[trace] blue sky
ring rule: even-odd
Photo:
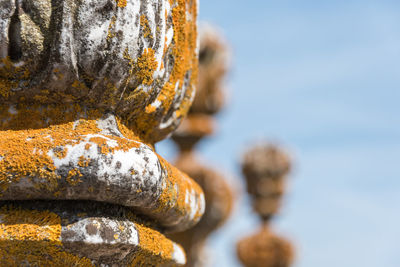
[[[240,188],[242,183],[238,162],[242,151],[255,140],[265,138],[279,141],[293,153],[295,168],[291,176],[290,189],[280,216],[274,222],[274,229],[293,240],[297,248],[297,259],[295,267],[377,267],[400,267],[399,239],[400,231],[400,115],[400,1],[340,1],[283,1],[202,0],[200,4],[200,19],[211,22],[222,28],[231,44],[234,54],[233,68],[229,78],[229,104],[219,116],[219,132],[200,146],[202,157],[212,165],[227,173],[231,182]],[[246,196],[240,196],[234,214],[227,225],[212,237],[210,243],[214,266],[239,266],[235,256],[235,244],[239,238],[257,230],[258,220],[251,212],[250,204]],[[159,147],[161,154],[171,156],[171,145],[164,141]]]

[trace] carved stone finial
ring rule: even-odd
[[[285,187],[286,177],[291,167],[289,156],[278,147],[272,144],[263,143],[248,150],[244,155],[242,163],[242,170],[247,182],[247,190],[252,199],[254,211],[259,215],[263,222],[261,230],[257,233],[240,241],[237,246],[238,257],[246,267],[289,267],[293,261],[293,248],[288,241],[273,234],[269,229],[269,222],[277,213],[280,208],[283,195],[285,191]]]
[[[183,265],[186,259],[181,248],[163,235],[164,231],[185,230],[198,222],[204,210],[204,196],[202,190],[194,181],[171,165],[155,152],[154,144],[172,132],[186,114],[193,99],[197,74],[197,0],[110,0],[88,1],[62,0],[0,0],[0,265],[36,265],[67,266],[71,265],[88,266]]]
[[[194,148],[197,143],[204,137],[213,133],[215,125],[213,115],[222,107],[223,99],[223,81],[227,68],[228,52],[227,54],[228,47],[225,41],[221,38],[221,34],[214,28],[208,25],[204,28],[201,28],[200,33],[199,84],[197,93],[192,107],[189,112],[188,116],[172,137],[174,141],[180,149],[176,164],[179,168],[191,176],[202,187],[205,194],[206,208],[204,215],[197,225],[185,232],[175,234],[171,237],[184,247],[187,252],[188,261],[187,266],[206,266],[207,256],[204,255],[203,250],[205,246],[205,242],[210,234],[224,223],[230,214],[233,202],[233,192],[228,184],[220,173],[201,164],[197,158]]]

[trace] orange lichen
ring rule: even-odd
[[[142,266],[177,266],[174,257],[173,259],[174,249],[174,243],[158,231],[154,230],[152,226],[142,222],[135,219],[135,216],[131,214],[131,218],[135,223],[135,227],[138,233],[139,245],[139,249],[134,255],[133,260],[130,264],[131,267]]]
[[[200,186],[185,174],[170,164],[165,160],[159,156],[159,158],[162,168],[167,171],[168,177],[164,182],[163,187],[163,191],[157,202],[159,211],[165,212],[172,209],[181,216],[185,216],[191,212],[193,208],[190,202],[191,200],[187,201],[187,194],[191,194],[199,196],[204,194]],[[202,210],[196,206],[197,210],[193,220],[196,221],[202,216]]]
[[[30,265],[43,267],[48,266],[94,266],[89,259],[83,258],[67,252],[63,250],[63,245],[61,241],[61,237],[62,223],[68,224],[68,221],[61,221],[61,218],[56,214],[48,211],[26,210],[11,206],[4,206],[0,208],[0,213],[2,220],[0,224],[0,266],[11,266]],[[174,250],[174,246],[172,242],[159,232],[153,229],[153,226],[140,220],[133,214],[128,212],[127,217],[133,222],[138,233],[139,242],[138,249],[134,252],[132,261],[130,266],[162,266],[167,263],[174,264],[173,254]],[[86,217],[87,213],[77,213],[78,217]],[[125,230],[125,226],[118,226],[121,231]],[[114,239],[118,239],[120,235],[114,234]]]
[[[164,116],[171,110],[176,95],[181,94],[180,90],[184,87],[185,76],[189,75],[189,82],[185,85],[187,88],[184,97],[178,110],[176,111],[175,116],[178,119],[186,115],[189,109],[193,95],[194,85],[197,81],[197,55],[196,51],[197,39],[197,30],[196,26],[197,12],[197,6],[195,2],[190,0],[171,0],[170,3],[172,7],[172,19],[174,27],[174,34],[172,43],[168,49],[172,49],[172,54],[174,58],[174,65],[168,82],[166,82],[158,96],[156,101],[161,103],[161,107],[155,108],[150,103],[145,110],[145,113],[138,117],[137,121],[133,122],[133,127],[143,130],[144,134],[142,139],[151,141],[156,137],[152,136],[151,130],[155,128],[159,122],[157,118]]]
[[[123,8],[127,6],[127,0],[116,0],[117,2],[117,6]]]
[[[174,246],[171,240],[167,238],[159,232],[154,230],[148,225],[139,221],[135,221],[135,227],[138,233],[140,251],[134,254],[134,258],[130,265],[131,267],[140,266],[146,266],[150,264],[153,266],[164,266],[169,263],[169,264],[173,263],[173,258]],[[131,213],[131,219],[136,218]]]
[[[91,160],[90,158],[85,158],[84,156],[80,156],[79,158],[78,165],[83,168],[86,167],[88,167]],[[85,146],[86,148],[86,145]]]
[[[0,64],[0,99],[2,98],[7,99],[12,93],[11,89],[16,88],[20,85],[20,82],[27,79],[30,75],[29,69],[27,66],[28,64],[21,66],[15,66],[8,57],[1,59]]]
[[[115,28],[116,18],[117,20],[116,16],[113,16],[111,19],[111,21],[108,28],[107,39],[107,41],[109,41],[114,37],[115,37],[116,33],[115,35]]]
[[[89,260],[85,258],[81,258],[77,256],[62,250],[61,235],[61,219],[57,214],[47,211],[24,210],[10,206],[3,206],[0,210],[2,220],[0,224],[0,266],[19,266],[23,265],[46,266],[93,266]]]
[[[149,22],[146,16],[145,15],[141,15],[140,18],[140,24],[142,28],[143,34],[144,37],[147,38],[153,39],[153,36],[150,27]]]
[[[83,175],[81,174],[79,170],[73,169],[69,171],[68,174],[67,179],[66,177],[67,182],[73,186],[75,186],[82,182],[80,179]]]
[[[15,114],[11,114],[4,106],[0,113],[0,189],[4,192],[8,187],[10,183],[16,183],[23,177],[28,177],[47,181],[39,185],[51,191],[57,187],[60,176],[56,171],[51,154],[52,153],[59,158],[64,158],[67,154],[66,146],[75,144],[85,141],[86,135],[99,133],[102,131],[97,127],[97,122],[99,115],[97,111],[83,110],[78,106],[63,107],[61,106],[49,106],[46,108],[34,108],[16,107]],[[140,143],[128,139],[106,134],[104,138],[98,137],[91,138],[89,141],[98,146],[104,154],[112,153],[118,150],[126,151],[130,149],[139,147]],[[77,170],[71,170],[73,172],[68,175],[69,181],[73,184],[79,183],[79,179],[74,178],[80,175],[74,175]],[[113,147],[108,146],[106,138],[116,141],[117,145]],[[80,164],[85,165],[89,163],[81,162]]]
[[[130,57],[129,53],[127,47],[124,52],[124,58],[127,60],[130,67],[129,73],[129,77],[126,81],[126,87],[132,79],[134,77],[142,84],[149,86],[154,82],[153,76],[158,64],[155,58],[155,53],[153,49],[149,48],[145,49],[143,53],[136,61]],[[134,90],[126,95],[125,100],[129,101],[130,100],[134,100],[138,102],[144,101],[149,95],[148,93],[141,91]]]
[[[147,85],[151,85],[153,82],[153,76],[158,64],[155,58],[155,54],[154,50],[150,48],[146,48],[143,53],[141,57],[138,58],[136,63],[134,67],[135,67],[136,72],[135,73],[136,78],[143,84]]]
[[[66,157],[68,150],[67,148],[60,147],[58,148],[53,149],[53,151],[56,157],[60,158],[61,159]]]

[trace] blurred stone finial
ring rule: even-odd
[[[286,176],[290,169],[290,160],[288,155],[277,147],[270,144],[257,146],[247,152],[244,156],[242,164],[242,170],[247,182],[247,190],[253,199],[253,206],[255,210],[264,221],[268,220],[278,212],[285,189]]]
[[[285,267],[290,266],[293,260],[293,248],[291,244],[286,240],[271,233],[268,227],[264,226],[261,231],[253,235],[242,240],[238,244],[238,256],[241,262],[247,267]]]
[[[257,233],[240,241],[237,247],[238,256],[242,263],[247,267],[286,267],[290,266],[293,260],[293,247],[288,241],[273,234],[269,228],[269,222],[279,210],[281,205],[282,197],[285,192],[287,175],[291,167],[289,156],[276,145],[265,143],[254,147],[248,150],[244,155],[242,163],[242,171],[246,179],[247,186],[247,190],[251,197],[253,205],[254,211],[259,215],[263,222],[261,230]]]
[[[220,30],[209,24],[205,23],[200,26],[199,74],[199,80],[195,98],[190,111],[193,114],[215,114],[222,108],[225,102],[225,77],[230,65],[231,52],[228,43],[224,38]]]
[[[175,164],[179,168],[192,177],[202,188],[205,194],[206,208],[204,215],[198,224],[194,227],[187,231],[173,235],[173,239],[184,247],[187,252],[187,266],[204,266],[208,257],[204,255],[205,242],[209,235],[226,221],[232,209],[233,195],[231,188],[226,182],[223,176],[219,172],[202,165],[197,159],[194,149],[195,145],[204,137],[213,134],[215,127],[215,122],[212,116],[220,110],[224,102],[224,80],[228,65],[229,54],[227,45],[221,34],[210,25],[207,25],[200,29],[200,36],[199,81],[198,90],[192,107],[189,112],[188,116],[174,134],[172,138],[179,148],[179,154]]]

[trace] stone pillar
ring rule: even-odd
[[[237,246],[238,257],[245,267],[286,267],[290,266],[293,260],[293,249],[290,242],[272,233],[269,226],[271,219],[276,215],[280,208],[283,195],[285,191],[285,185],[288,173],[290,169],[290,160],[287,154],[276,146],[269,144],[262,144],[248,150],[244,156],[242,164],[242,170],[246,180],[247,186],[247,190],[251,197],[254,211],[259,215],[262,221],[262,226],[259,232],[240,241]]]
[[[214,133],[215,127],[215,121],[213,117],[221,108],[224,101],[224,79],[229,63],[229,53],[227,45],[225,41],[217,30],[208,25],[204,25],[200,31],[199,74],[199,84],[195,99],[187,117],[172,137],[179,149],[179,153],[176,163],[178,167],[192,177],[204,189],[206,204],[206,209],[204,215],[198,224],[187,231],[173,235],[172,239],[183,246],[187,253],[188,261],[187,266],[207,266],[207,259],[209,258],[204,252],[205,243],[209,235],[224,223],[232,210],[233,195],[232,191],[222,175],[217,171],[203,165],[196,156],[195,147],[198,142],[205,137]]]
[[[188,229],[199,221],[205,208],[203,192],[196,182],[170,164],[154,151],[154,143],[163,139],[176,128],[187,112],[192,102],[197,81],[197,0],[100,0],[94,1],[72,0],[0,0],[0,253],[0,266],[164,266],[185,264],[185,255],[181,247],[166,237],[163,233]]]

